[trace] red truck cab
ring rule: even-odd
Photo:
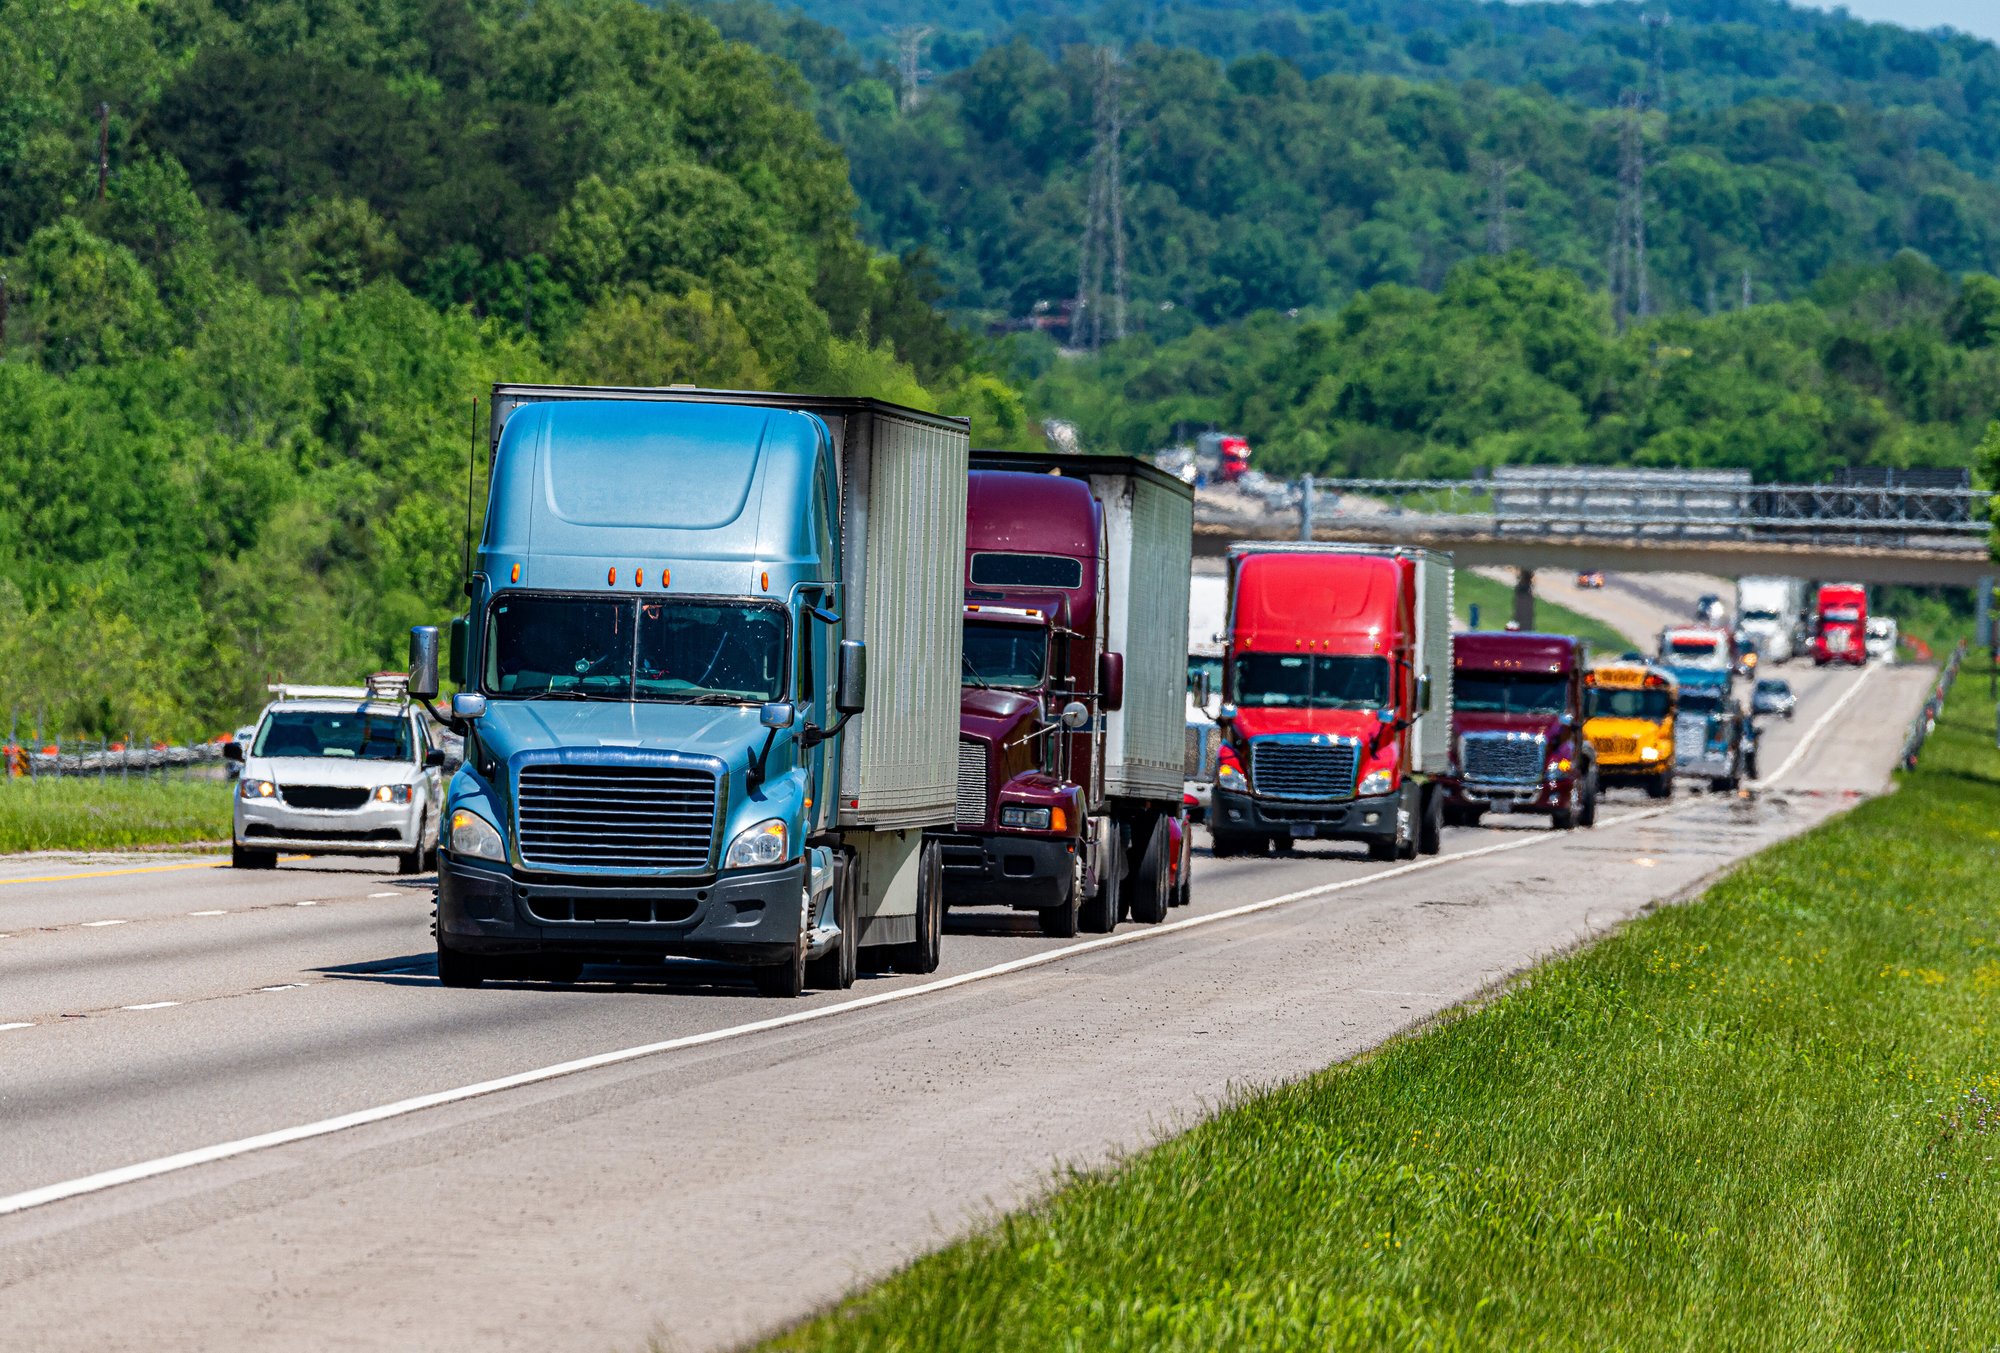
[[[1438,779],[1446,769],[1451,698],[1449,644],[1451,574],[1449,557],[1421,550],[1302,546],[1245,546],[1232,553],[1229,643],[1224,673],[1223,735],[1209,820],[1213,852],[1219,856],[1291,846],[1298,839],[1360,841],[1377,860],[1437,852],[1445,805]]]
[[[1819,589],[1812,657],[1816,667],[1838,662],[1860,667],[1866,664],[1867,595],[1865,586],[1857,583],[1823,584]]]
[[[1453,752],[1447,786],[1446,817],[1457,825],[1475,825],[1487,810],[1547,814],[1558,829],[1595,825],[1597,804],[1595,756],[1583,735],[1585,644],[1570,635],[1482,631],[1457,634],[1453,641]]]

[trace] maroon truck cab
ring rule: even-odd
[[[1448,775],[1446,815],[1455,825],[1475,825],[1488,810],[1547,814],[1559,829],[1595,825],[1597,798],[1596,758],[1583,734],[1586,647],[1571,635],[1479,631],[1453,636],[1454,698],[1452,753]]]

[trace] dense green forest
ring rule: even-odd
[[[1017,393],[967,366],[969,344],[932,309],[925,279],[860,243],[844,158],[815,125],[799,76],[683,9],[615,0],[565,0],[529,7],[460,0],[209,5],[206,0],[0,0],[0,268],[7,298],[0,356],[0,716],[49,733],[210,733],[255,709],[267,680],[346,680],[397,660],[406,625],[444,618],[456,603],[466,466],[482,389],[495,378],[770,385],[880,394],[978,416],[983,438],[1004,443],[1030,435]]]

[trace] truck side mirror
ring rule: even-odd
[[[795,719],[795,708],[790,702],[770,702],[761,705],[759,722],[761,726],[774,731],[790,727]]]
[[[439,672],[440,630],[435,626],[415,626],[410,629],[409,650],[408,691],[413,698],[426,700],[436,698],[440,689]]]
[[[1124,671],[1123,654],[1107,652],[1099,656],[1099,688],[1102,706],[1108,713],[1122,709],[1124,690]]]
[[[841,640],[838,651],[835,708],[837,713],[849,716],[862,713],[866,706],[867,667],[865,642],[860,640]]]
[[[1428,712],[1432,707],[1432,678],[1429,673],[1418,674],[1416,686],[1416,706],[1419,712]]]
[[[446,757],[444,751],[438,748],[432,748],[426,752],[424,764],[427,769],[434,768],[442,768],[446,762]]]
[[[1212,684],[1211,675],[1205,668],[1195,673],[1193,680],[1193,693],[1196,705],[1205,708],[1212,695]]]
[[[487,713],[488,703],[484,695],[474,692],[460,692],[454,696],[451,705],[452,714],[460,720],[475,721],[483,717]]]
[[[233,741],[222,745],[222,756],[225,761],[239,764],[243,762],[245,758],[244,745],[240,742]]]

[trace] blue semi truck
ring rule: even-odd
[[[745,965],[766,995],[850,986],[862,961],[925,973],[937,967],[943,908],[940,858],[923,829],[951,824],[955,797],[968,424],[872,400],[692,390],[499,385],[493,390],[490,483],[484,530],[467,588],[470,610],[450,626],[451,725],[466,736],[465,761],[450,782],[440,842],[437,953],[439,980],[456,988],[498,977],[574,980],[586,963],[650,963],[687,955]],[[442,638],[434,626],[411,633],[411,693],[435,699]]]

